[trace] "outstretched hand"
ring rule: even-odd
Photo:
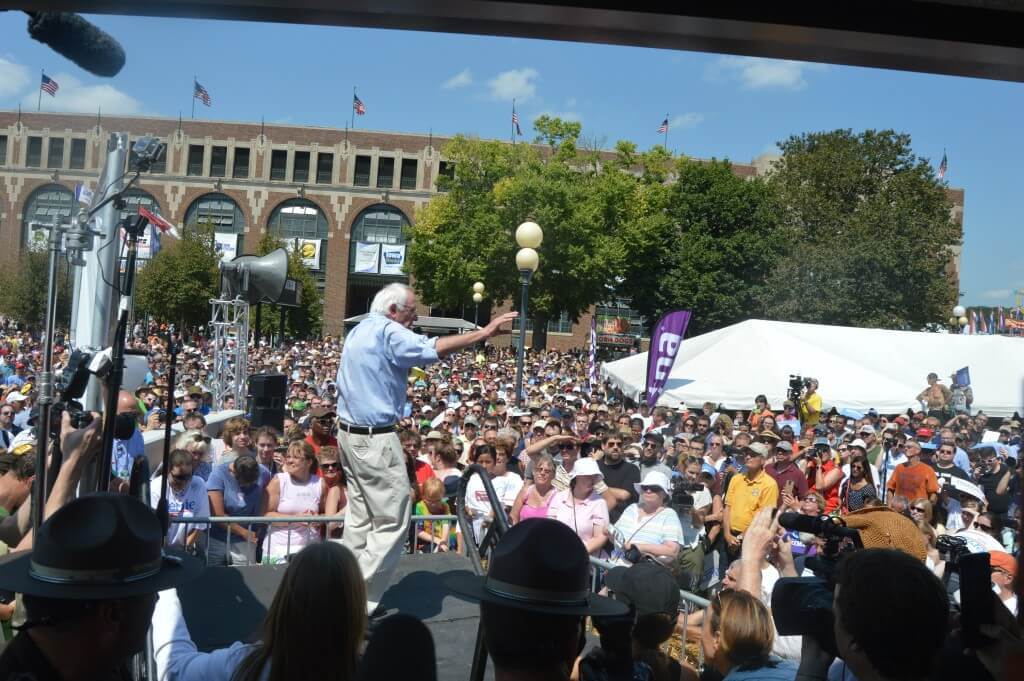
[[[505,313],[494,319],[483,329],[488,338],[498,335],[502,335],[510,333],[511,327],[507,328],[502,328],[504,324],[509,324],[518,317],[518,312],[513,311]]]

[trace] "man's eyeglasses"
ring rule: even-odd
[[[621,441],[614,441],[610,440],[606,442],[606,447],[611,448],[617,448],[621,447],[622,443]]]

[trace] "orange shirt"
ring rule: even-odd
[[[887,484],[887,489],[911,501],[918,499],[927,499],[929,495],[938,493],[937,477],[933,468],[918,460],[914,465],[901,464],[896,467]]]

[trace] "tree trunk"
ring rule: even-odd
[[[530,346],[533,351],[543,350],[546,349],[547,331],[548,318],[546,314],[536,313],[533,318],[532,342]]]

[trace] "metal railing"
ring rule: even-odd
[[[208,530],[209,525],[223,525],[238,524],[251,531],[258,531],[258,540],[261,544],[272,525],[327,525],[334,522],[343,526],[346,516],[342,515],[329,516],[232,516],[184,517],[178,516],[169,518],[171,525],[186,525],[186,536],[191,532],[189,526],[199,529]],[[458,518],[455,514],[441,515],[413,515],[410,519],[410,528],[409,553],[415,553],[417,549],[417,534],[425,522],[441,522],[456,523]],[[232,539],[230,530],[226,530],[224,540],[218,539],[225,542],[225,557],[231,556],[231,544],[246,543],[240,538]],[[292,534],[290,531],[287,536],[284,556],[290,555]],[[320,541],[331,540],[326,531],[318,533]],[[203,549],[205,562],[209,565],[209,553]],[[434,553],[437,547],[431,542],[429,553]],[[265,556],[258,564],[267,564],[269,556]],[[254,558],[249,564],[257,564]],[[197,551],[207,547],[199,546]]]

